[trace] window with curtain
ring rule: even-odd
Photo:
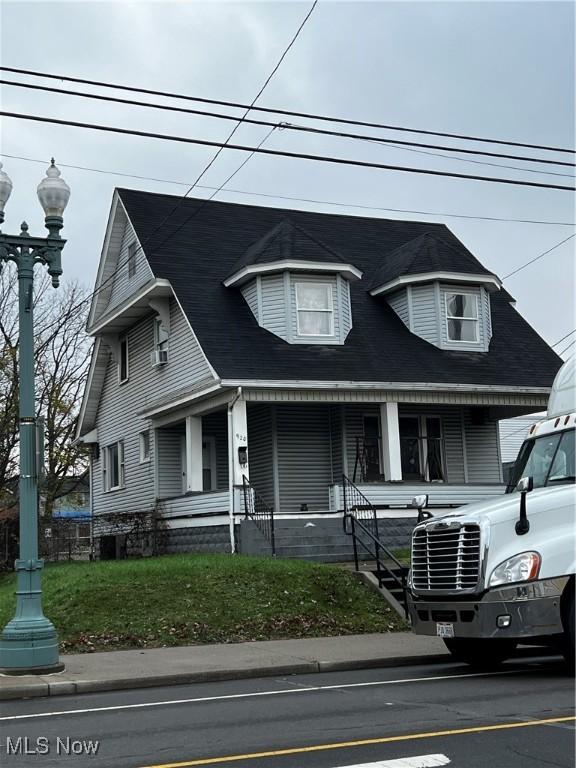
[[[478,305],[477,296],[473,294],[463,293],[446,293],[446,312],[448,336],[449,341],[477,343],[479,339],[478,328]]]
[[[299,335],[308,336],[334,336],[334,313],[332,289],[332,285],[328,283],[312,282],[296,283],[295,287],[296,291],[297,331]]]

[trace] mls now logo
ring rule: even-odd
[[[6,738],[6,752],[7,756],[14,755],[45,755],[55,752],[60,756],[75,756],[84,755],[88,756],[97,754],[100,746],[100,741],[84,740],[76,740],[69,737],[63,738],[57,737],[53,743],[48,737],[41,736],[31,740],[29,737]]]

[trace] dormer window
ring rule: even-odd
[[[305,336],[325,336],[330,337],[334,335],[334,317],[333,292],[331,283],[311,282],[296,282],[295,286],[296,292],[297,330],[298,335]]]
[[[470,293],[447,293],[445,294],[448,341],[453,342],[458,342],[477,343],[479,339],[478,327],[479,323],[478,303],[478,299],[477,295]]]

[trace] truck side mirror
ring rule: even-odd
[[[526,497],[527,493],[533,490],[533,477],[531,476],[520,478],[517,484],[517,489],[520,493],[520,503],[519,518],[516,523],[515,530],[517,535],[525,535],[530,529],[530,524],[527,518],[526,505]]]
[[[413,497],[411,504],[411,508],[424,509],[428,504],[428,494],[424,494]]]
[[[519,492],[524,493],[529,492],[533,490],[533,479],[532,475],[527,477],[522,477],[518,482],[516,488]]]

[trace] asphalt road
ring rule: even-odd
[[[206,766],[276,768],[407,768],[444,765],[464,768],[507,768],[541,766],[574,766],[574,681],[559,660],[549,658],[509,662],[494,674],[473,674],[464,666],[448,664],[217,683],[0,703],[0,765],[12,768],[23,766],[58,766],[122,768]],[[96,754],[86,755],[90,741]]]

